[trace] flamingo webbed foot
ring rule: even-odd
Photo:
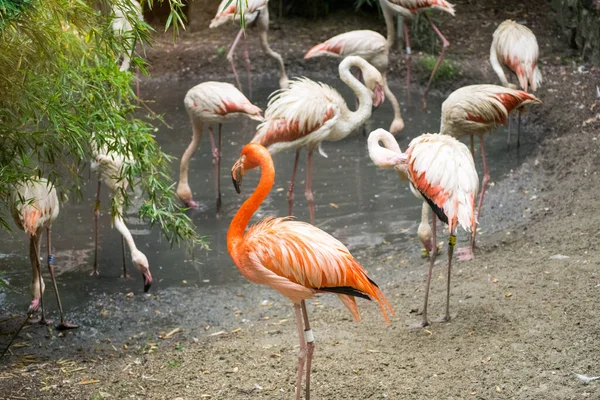
[[[90,276],[98,276],[100,275],[98,270],[95,267],[94,269],[90,274]]]
[[[434,322],[439,323],[445,323],[449,322],[457,316],[455,315],[443,315],[445,316],[440,316],[440,317],[434,320]]]
[[[76,329],[80,327],[76,324],[72,323],[68,321],[62,321],[56,328],[56,330],[63,331],[63,330],[67,330]]]
[[[429,325],[427,318],[423,318],[421,321],[413,323],[409,325],[408,329],[412,330],[415,329],[423,328]]]
[[[468,247],[457,248],[457,252],[458,260],[461,261],[469,261],[473,259],[474,257],[472,249],[469,245]]]

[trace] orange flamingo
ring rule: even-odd
[[[504,72],[503,64],[516,74],[521,89],[527,92],[529,87],[533,93],[539,88],[542,82],[542,75],[537,65],[539,50],[537,40],[533,32],[525,26],[511,20],[506,20],[500,24],[493,34],[493,39],[490,50],[490,63],[501,81],[503,86],[517,89],[517,86],[509,83]],[[520,146],[520,126],[521,114],[519,111],[518,115],[517,146]],[[509,126],[508,137],[508,142],[510,142],[510,128]]]
[[[310,326],[305,301],[320,292],[336,293],[358,322],[360,317],[354,296],[378,301],[385,319],[389,323],[389,319],[385,307],[393,314],[393,310],[377,285],[368,276],[366,272],[341,242],[325,232],[309,224],[285,218],[267,218],[251,227],[244,233],[252,216],[269,193],[274,183],[275,172],[271,156],[268,150],[260,144],[250,143],[243,148],[240,157],[232,169],[232,179],[237,192],[240,193],[240,186],[245,172],[256,167],[261,168],[261,178],[255,191],[242,205],[231,222],[227,237],[228,251],[241,273],[251,282],[268,285],[290,299],[294,303],[300,346],[296,391],[296,399],[300,399],[304,364],[306,360],[306,398],[309,399],[311,362],[314,349],[314,339]]]
[[[455,91],[443,102],[440,133],[452,136],[459,139],[470,134],[471,151],[474,156],[474,134],[479,136],[484,172],[477,213],[479,219],[483,200],[490,178],[484,151],[483,135],[491,131],[501,124],[506,124],[509,113],[528,104],[541,104],[540,100],[533,95],[526,92],[496,85],[473,85],[463,87]]]
[[[193,134],[191,142],[181,158],[179,182],[177,188],[177,195],[188,207],[197,209],[198,205],[192,198],[192,192],[188,182],[189,161],[198,148],[202,137],[204,124],[219,123],[217,146],[215,143],[212,126],[209,124],[209,130],[212,152],[216,192],[216,212],[219,216],[221,204],[220,180],[221,140],[221,127],[223,123],[227,123],[245,117],[258,121],[263,121],[260,108],[251,103],[238,89],[228,83],[210,81],[199,84],[190,89],[185,96],[184,103],[192,125]]]
[[[394,14],[398,13],[404,16],[404,30],[406,46],[406,54],[407,74],[406,78],[407,90],[409,89],[410,81],[411,59],[411,51],[408,26],[406,22],[407,19],[413,19],[415,14],[421,10],[434,9],[438,9],[446,12],[454,16],[454,6],[445,0],[379,0],[386,24],[387,32],[387,48],[391,48],[395,40],[395,27]],[[422,15],[426,18],[432,28],[442,41],[443,45],[442,50],[431,73],[429,80],[423,95],[423,106],[426,107],[426,98],[431,84],[438,68],[444,56],[445,50],[450,44],[437,27],[431,20],[425,11]]]
[[[394,119],[391,124],[389,129],[392,134],[400,132],[404,127],[404,122],[401,115],[401,110],[398,101],[389,87],[387,81],[387,73],[389,61],[388,55],[389,51],[386,45],[386,40],[380,33],[369,30],[356,30],[343,33],[335,36],[322,43],[316,45],[305,54],[304,59],[325,56],[338,58],[342,58],[353,55],[362,57],[377,69],[382,74],[383,82],[383,87],[386,98],[390,100],[394,113]]]
[[[359,108],[351,112],[339,92],[327,85],[304,78],[292,79],[289,88],[278,90],[272,94],[265,112],[265,121],[257,127],[257,131],[252,141],[267,147],[272,154],[284,150],[295,149],[296,153],[291,180],[288,191],[288,205],[289,215],[292,214],[294,184],[300,150],[304,148],[308,149],[305,195],[308,203],[311,223],[315,221],[314,199],[311,187],[312,183],[312,161],[313,151],[318,148],[320,154],[327,157],[321,146],[323,141],[338,141],[343,139],[358,127],[362,126],[371,115],[372,107],[379,105],[385,100],[382,74],[374,67],[362,58],[357,56],[347,56],[339,65],[339,77],[352,89],[359,100]],[[349,72],[351,67],[357,67],[361,70],[365,84],[361,82]]]
[[[55,290],[61,321],[57,328],[58,330],[77,328],[75,324],[65,321],[58,289],[56,282],[53,263],[54,257],[51,253],[51,226],[58,216],[59,212],[59,203],[55,188],[45,179],[39,179],[33,176],[31,181],[22,182],[17,186],[11,197],[11,213],[17,226],[30,235],[30,258],[33,272],[31,288],[33,298],[28,311],[29,315],[37,310],[41,303],[41,316],[40,323],[47,324],[52,322],[45,320],[44,311],[43,294],[45,287],[41,274],[40,256],[42,233],[46,230],[48,253],[48,270]]]
[[[383,168],[394,168],[401,179],[410,181],[410,187],[414,195],[423,199],[422,219],[418,229],[418,235],[426,249],[430,254],[430,263],[426,285],[423,312],[421,321],[411,325],[411,328],[429,325],[427,316],[428,298],[433,267],[437,253],[436,228],[436,219],[438,218],[449,226],[447,292],[445,313],[437,322],[446,322],[450,320],[449,308],[451,268],[454,247],[456,242],[455,230],[458,224],[468,232],[475,232],[477,222],[474,213],[474,204],[479,182],[472,155],[464,144],[449,136],[437,134],[424,134],[413,139],[403,154],[392,134],[381,128],[370,133],[368,141],[369,155],[376,166]],[[459,250],[460,259],[472,259],[472,247]],[[428,223],[429,209],[434,211],[431,228]],[[379,146],[380,140],[385,146]]]

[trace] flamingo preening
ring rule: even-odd
[[[525,91],[530,91],[535,92],[540,86],[542,82],[542,75],[537,65],[539,51],[539,47],[535,36],[531,30],[525,26],[511,20],[506,20],[500,24],[493,34],[493,39],[490,50],[490,62],[494,70],[498,76],[503,86],[517,89],[517,86],[509,83],[505,74],[503,66],[508,67],[511,71],[515,73],[518,79],[520,88]],[[520,146],[520,124],[521,114],[519,111],[518,116],[517,141],[517,146]],[[508,142],[510,142],[510,129],[509,127],[508,138]]]
[[[125,241],[130,249],[132,263],[134,266],[142,275],[144,284],[144,292],[148,291],[152,283],[152,276],[149,269],[149,263],[145,254],[138,249],[132,236],[123,219],[123,194],[128,185],[128,181],[125,176],[125,169],[127,165],[134,162],[129,155],[124,155],[114,151],[110,151],[105,147],[98,148],[92,140],[92,145],[93,159],[91,165],[92,170],[96,171],[98,175],[97,194],[94,210],[95,230],[95,251],[94,258],[93,275],[99,275],[98,266],[98,224],[100,204],[100,193],[102,181],[108,186],[110,192],[116,203],[116,209],[111,212],[113,224],[122,235],[123,269],[123,277],[127,277],[125,254]]]
[[[398,13],[404,16],[404,33],[406,45],[406,59],[407,69],[406,82],[408,91],[410,84],[411,50],[408,26],[406,20],[414,18],[414,14],[422,10],[433,9],[438,9],[446,12],[454,16],[454,6],[445,0],[379,0],[386,24],[387,32],[387,48],[391,49],[395,41],[395,24],[394,15]],[[433,69],[423,95],[423,105],[426,106],[426,99],[429,89],[439,65],[443,59],[446,48],[450,45],[449,41],[445,38],[441,32],[425,12],[422,14],[427,20],[437,35],[439,36],[443,43],[442,50]]]
[[[280,54],[272,50],[268,42],[268,38],[267,34],[269,26],[268,0],[244,0],[239,3],[242,5],[242,11],[237,9],[237,0],[222,0],[219,6],[216,14],[210,24],[210,28],[215,28],[231,20],[239,21],[240,14],[243,13],[247,27],[257,28],[261,46],[265,54],[277,60],[280,74],[279,85],[282,89],[287,87],[289,82],[286,74],[284,62]],[[226,57],[230,63],[239,89],[242,89],[239,79],[233,60],[233,55],[236,47],[241,37],[244,33],[244,28],[242,28],[237,35]],[[249,97],[252,97],[250,61],[247,47],[246,38],[244,38],[244,55],[248,76]]]
[[[141,5],[135,0],[129,0],[120,4],[113,4],[112,10],[113,12],[112,27],[116,37],[122,38],[129,50],[123,54],[123,59],[120,67],[120,71],[128,71],[130,67],[131,58],[133,54],[135,43],[131,33],[133,31],[133,27],[127,16],[132,14],[138,21],[144,21]],[[138,99],[140,94],[139,79],[139,67],[136,65],[136,92]]]
[[[335,36],[322,43],[318,44],[312,48],[305,54],[304,59],[307,59],[320,56],[328,56],[338,58],[343,58],[349,56],[358,56],[363,58],[372,65],[377,68],[382,75],[384,92],[386,97],[390,100],[394,113],[394,119],[391,124],[389,129],[392,134],[400,132],[404,127],[404,122],[401,115],[400,104],[387,84],[388,56],[389,50],[386,44],[386,40],[382,35],[377,32],[369,30],[355,30]]]
[[[540,100],[533,95],[524,91],[504,87],[496,85],[472,85],[463,87],[453,92],[442,104],[442,111],[440,133],[452,136],[459,139],[470,134],[471,151],[474,156],[474,135],[479,135],[484,172],[477,211],[478,219],[481,215],[481,209],[483,200],[490,178],[484,151],[483,135],[493,130],[501,124],[505,124],[510,113],[518,108],[531,104],[541,104]]]
[[[321,155],[328,157],[321,147],[322,141],[339,141],[364,124],[371,114],[373,105],[377,106],[384,101],[383,79],[379,71],[361,57],[348,56],[339,65],[340,78],[352,89],[359,100],[359,108],[355,111],[350,111],[341,95],[334,89],[322,83],[318,83],[305,78],[291,80],[289,88],[279,90],[273,93],[265,113],[265,122],[259,125],[255,136],[252,141],[267,147],[272,155],[282,150],[296,149],[296,153],[292,175],[288,193],[289,215],[292,214],[294,184],[300,149],[308,148],[306,188],[305,195],[308,202],[311,224],[315,221],[314,200],[311,185],[313,150],[318,148]],[[349,72],[352,67],[358,67],[362,72],[365,84],[361,82]]]
[[[268,285],[290,299],[294,303],[300,346],[296,390],[296,400],[301,398],[304,362],[306,361],[306,398],[309,398],[311,365],[314,348],[314,338],[309,322],[305,301],[320,292],[336,293],[358,322],[360,317],[355,298],[376,299],[388,324],[389,320],[385,307],[393,314],[392,309],[379,287],[368,277],[367,273],[341,242],[325,232],[309,224],[287,218],[267,218],[247,229],[249,221],[269,193],[274,183],[275,170],[269,151],[258,143],[250,143],[243,148],[240,157],[232,169],[232,179],[238,194],[244,173],[259,166],[261,170],[260,180],[254,192],[242,205],[231,222],[227,237],[228,251],[240,272],[251,282]]]
[[[52,323],[45,320],[43,298],[45,287],[41,272],[40,257],[42,233],[46,230],[48,256],[47,260],[49,273],[53,284],[59,309],[61,322],[56,329],[73,329],[79,326],[64,320],[62,306],[54,272],[54,256],[51,252],[51,226],[58,216],[59,212],[59,203],[55,188],[45,179],[33,178],[29,181],[19,183],[11,196],[11,212],[17,226],[28,234],[30,238],[30,257],[32,268],[32,276],[31,289],[33,299],[28,310],[28,314],[35,312],[41,304],[41,324]]]
[[[464,144],[451,137],[438,134],[424,134],[413,139],[403,154],[392,134],[382,129],[378,129],[370,133],[368,140],[369,156],[376,166],[383,168],[394,168],[401,179],[410,181],[411,192],[423,200],[422,217],[418,230],[418,235],[425,248],[430,254],[430,262],[426,286],[422,320],[410,327],[423,327],[429,324],[427,313],[428,299],[431,277],[437,251],[436,230],[436,218],[449,225],[448,255],[447,295],[445,313],[438,321],[445,322],[450,320],[449,308],[451,268],[454,247],[456,242],[455,230],[458,224],[468,232],[475,232],[477,222],[474,212],[474,204],[479,182],[472,155]],[[458,250],[462,259],[472,259],[472,246]],[[430,207],[434,212],[431,229],[428,222],[428,216]],[[380,140],[385,147],[379,145]]]
[[[192,192],[188,182],[189,161],[198,148],[203,132],[203,124],[209,124],[209,129],[212,152],[217,204],[215,208],[218,216],[221,205],[220,176],[221,142],[221,125],[244,117],[259,121],[263,121],[260,108],[254,105],[237,89],[229,83],[215,82],[205,82],[191,88],[185,96],[184,103],[192,125],[192,140],[182,156],[180,166],[180,176],[177,188],[177,195],[188,207],[195,208],[199,206],[192,198]],[[215,143],[212,124],[219,123],[217,146]]]

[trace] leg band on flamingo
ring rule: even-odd
[[[308,343],[312,343],[315,341],[314,336],[312,329],[305,329],[304,333],[306,342]]]

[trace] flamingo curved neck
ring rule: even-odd
[[[341,136],[345,137],[358,127],[362,125],[369,118],[371,114],[373,103],[372,95],[369,89],[364,85],[354,76],[350,73],[350,68],[354,66],[360,68],[364,75],[364,66],[369,64],[360,57],[347,57],[339,64],[339,74],[342,81],[352,89],[359,102],[359,108],[355,111],[350,111],[346,106],[346,116],[339,122],[340,126],[339,131]]]
[[[258,209],[269,193],[274,183],[275,172],[272,160],[267,150],[262,148],[257,155],[254,151],[245,156],[255,158],[261,170],[261,177],[257,186],[253,193],[242,205],[234,217],[229,227],[227,238],[228,249],[230,254],[235,257],[237,245],[243,238],[244,233],[252,216]]]

